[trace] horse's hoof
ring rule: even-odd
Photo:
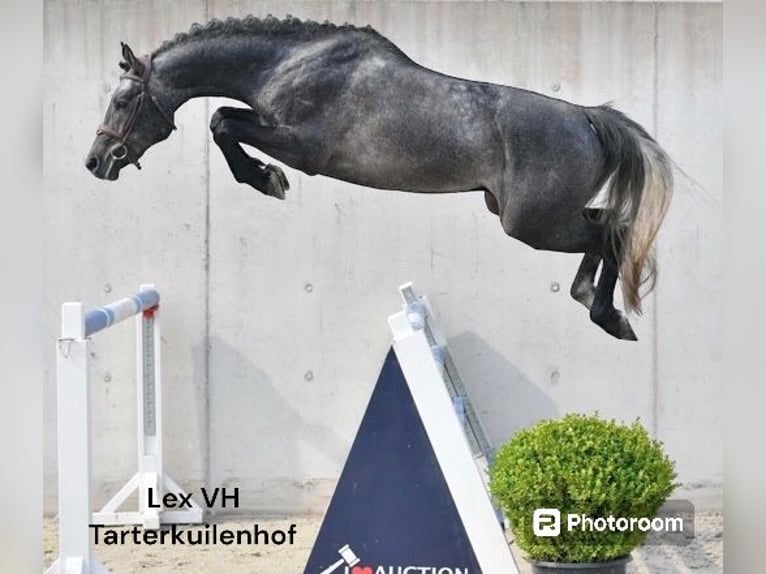
[[[616,338],[622,340],[637,341],[638,339],[627,318],[623,313],[615,309],[610,312],[600,316],[591,309],[591,319],[606,332]]]
[[[633,330],[627,318],[622,316],[620,321],[618,338],[625,340],[634,341],[638,341],[638,337]]]
[[[266,194],[281,200],[285,199],[285,192],[290,188],[289,183],[282,169],[275,165],[269,164],[266,168],[269,174],[269,180],[267,186]]]

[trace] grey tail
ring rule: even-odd
[[[668,209],[673,191],[672,161],[651,136],[638,124],[622,113],[608,106],[583,108],[601,142],[604,155],[604,169],[599,188],[608,180],[603,219],[619,270],[626,310],[641,312],[641,299],[655,287],[657,268],[653,244]]]

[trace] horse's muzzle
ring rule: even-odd
[[[119,168],[116,162],[110,157],[108,161],[102,162],[97,155],[90,155],[85,162],[85,167],[96,177],[103,180],[108,180],[112,181],[118,179],[119,173]]]

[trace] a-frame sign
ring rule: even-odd
[[[447,352],[443,339],[430,322],[430,308],[425,298],[415,298],[410,284],[401,289],[406,302],[404,311],[388,318],[395,339],[386,359],[303,574],[481,574],[517,574],[517,569],[475,459],[476,444],[486,440],[480,430],[467,439],[465,427],[479,426],[477,420],[462,421],[455,410],[455,399],[445,382],[442,361]]]

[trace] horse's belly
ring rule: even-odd
[[[323,170],[328,175],[363,185],[380,188],[424,192],[447,192],[474,189],[484,186],[496,175],[502,164],[502,150],[497,149],[479,129],[467,134],[458,129],[456,125],[439,126],[427,125],[414,129],[400,121],[387,126],[364,126],[351,132],[337,143]]]
[[[388,153],[362,152],[348,156],[340,155],[331,157],[327,164],[320,172],[325,175],[360,185],[382,189],[421,192],[450,192],[477,189],[483,185],[485,177],[478,173],[468,165],[459,165],[455,163],[434,162],[424,161],[416,156],[400,156]]]

